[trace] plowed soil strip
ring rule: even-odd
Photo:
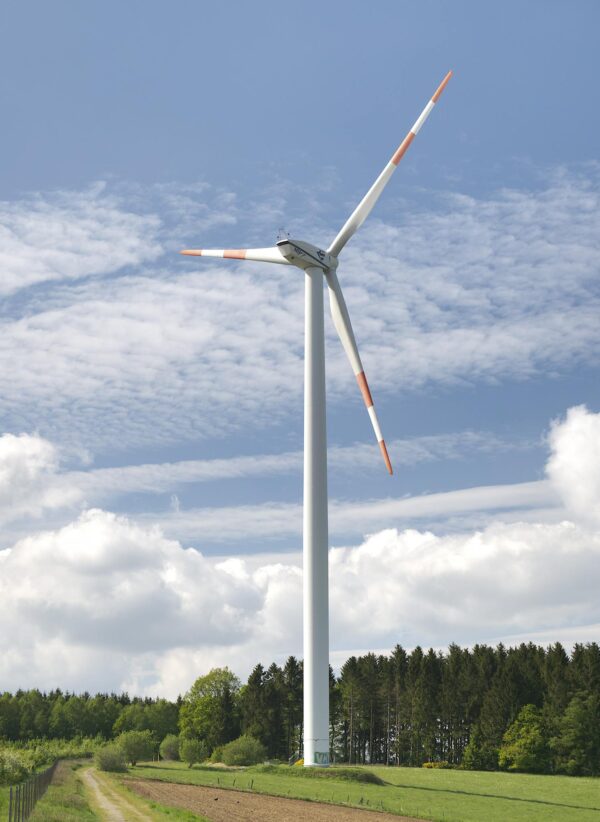
[[[140,795],[164,805],[180,807],[205,816],[213,822],[308,822],[423,822],[412,818],[385,813],[301,800],[283,798],[248,792],[162,782],[151,780],[128,780],[126,784]]]

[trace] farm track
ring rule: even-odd
[[[91,768],[87,768],[81,773],[81,778],[86,788],[93,798],[94,803],[100,811],[105,822],[152,822],[152,817],[140,811],[115,791],[111,789],[106,780],[98,776],[97,772]]]
[[[128,787],[143,797],[167,806],[176,806],[202,815],[214,822],[295,822],[424,822],[412,818],[369,810],[363,810],[331,804],[277,797],[257,793],[147,780],[127,780]]]

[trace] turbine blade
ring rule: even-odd
[[[403,156],[430,113],[452,75],[451,70],[446,76],[388,163],[373,184],[365,196],[348,219],[327,251],[333,256],[337,257],[342,249],[362,224],[370,213]]]
[[[180,251],[180,254],[188,256],[200,256],[266,262],[290,265],[288,261],[277,247],[270,247],[268,248],[244,249],[188,249]]]
[[[348,311],[335,270],[331,269],[326,272],[333,322],[357,380],[362,395],[384,460],[389,474],[394,474],[385,443],[377,418],[373,402],[358,350]]]

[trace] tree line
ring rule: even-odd
[[[340,762],[416,766],[458,767],[600,775],[600,646],[596,643],[575,645],[570,656],[559,643],[544,648],[531,643],[513,647],[477,645],[468,650],[452,644],[445,653],[417,648],[409,652],[397,645],[390,655],[368,654],[348,659],[337,677],[330,671],[330,739],[332,760]],[[257,664],[244,685],[229,669],[216,669],[198,679],[186,695],[175,702],[101,694],[95,696],[25,691],[0,696],[0,736],[8,740],[40,738],[72,738],[79,735],[112,738],[127,730],[150,730],[158,744],[168,733],[202,740],[212,753],[243,733],[260,741],[271,759],[285,760],[302,754],[302,662],[291,656],[283,666]]]

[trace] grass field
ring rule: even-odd
[[[370,784],[336,772],[336,768],[318,771],[316,778],[304,769],[285,766],[260,766],[243,769],[222,769],[210,766],[200,766],[190,769],[182,763],[163,762],[143,764],[129,771],[132,776],[167,781],[255,791],[280,796],[343,804],[407,815],[438,822],[567,822],[600,822],[600,779],[409,768],[366,767],[362,770],[378,776],[385,784]]]

